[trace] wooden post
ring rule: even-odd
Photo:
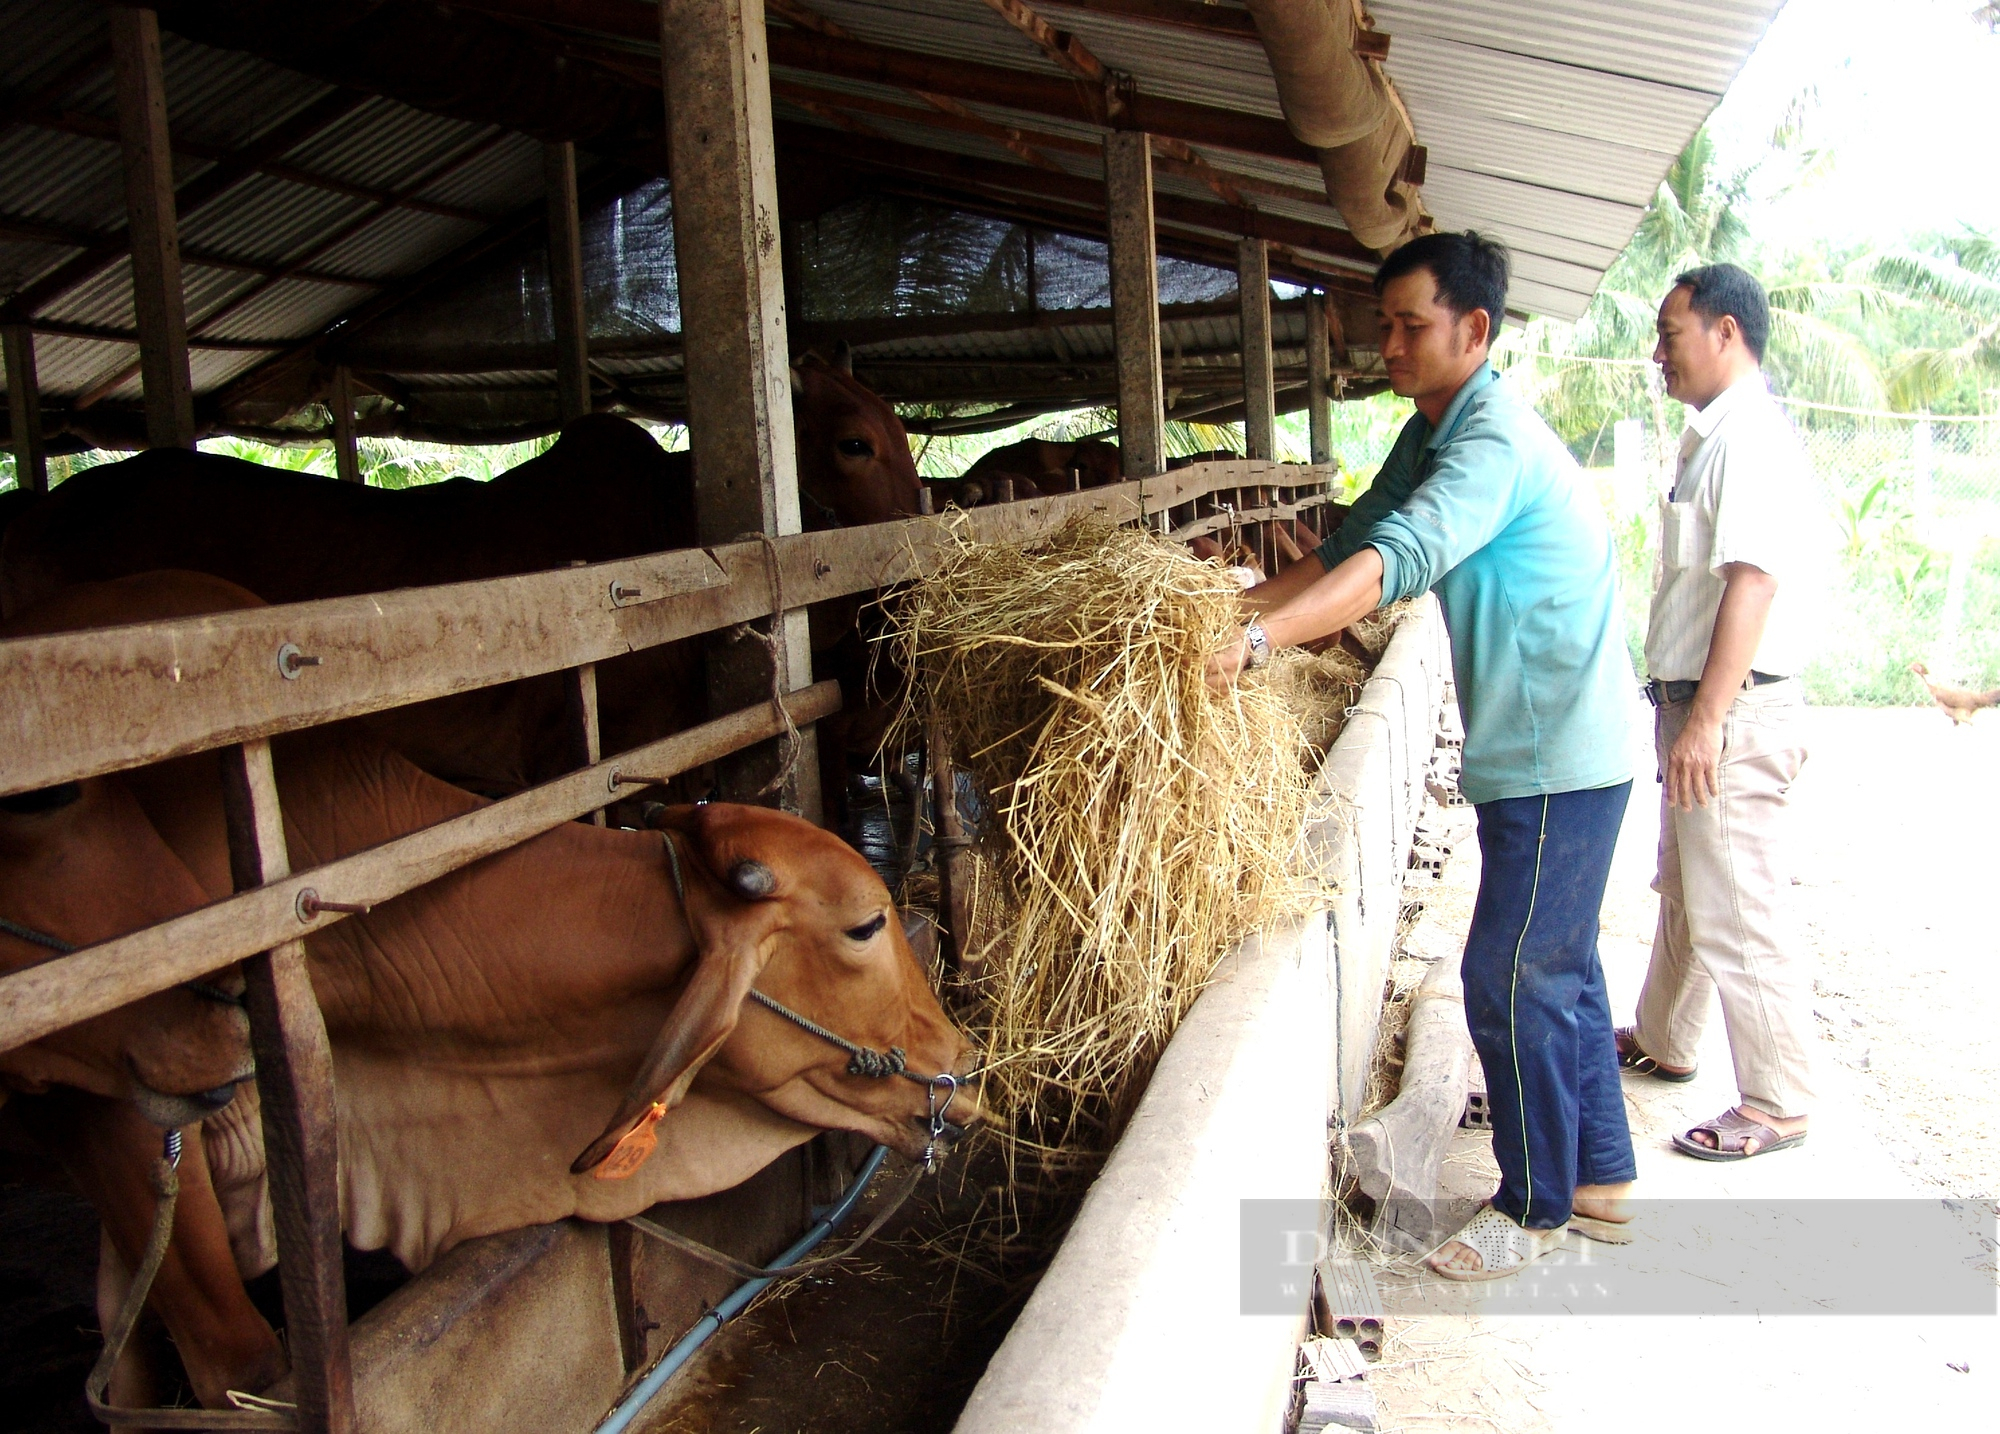
[[[945,967],[966,976],[976,971],[979,961],[972,947],[971,841],[958,805],[954,760],[943,727],[934,724],[927,730],[926,743],[932,780],[934,868],[940,883],[937,918],[945,939],[942,951]]]
[[[333,426],[333,442],[337,475],[341,480],[359,484],[365,481],[359,467],[352,376],[351,369],[343,364],[335,367],[329,402]]]
[[[157,16],[153,10],[118,6],[109,10],[131,250],[133,294],[139,341],[148,444],[154,447],[193,447],[195,437],[184,298]]]
[[[309,979],[304,942],[295,939],[244,963],[284,1306],[300,1434],[353,1434],[355,1417],[345,1298],[332,1061],[325,1026]],[[289,875],[290,868],[269,743],[258,739],[222,751],[224,800],[234,887],[242,892]]]
[[[12,324],[0,330],[0,346],[4,346],[4,361],[7,372],[11,446],[16,460],[16,480],[18,488],[41,496],[48,492],[46,454],[42,435],[39,392],[33,333],[27,324]]]
[[[1152,477],[1165,471],[1164,404],[1150,140],[1146,134],[1120,131],[1108,135],[1104,141],[1112,307],[1118,379],[1118,433],[1126,478]]]
[[[1272,349],[1268,249],[1265,240],[1248,238],[1239,240],[1238,267],[1241,320],[1241,350],[1244,379],[1246,458],[1268,460],[1275,459],[1275,396]]]
[[[801,531],[780,246],[767,51],[762,0],[667,0],[659,6],[675,203],[673,216],[685,350],[706,360],[689,368],[687,391],[698,535],[703,545],[727,542],[748,533],[793,534]],[[806,612],[801,607],[772,618],[776,653],[752,642],[717,640],[708,649],[710,711],[725,713],[770,695],[773,660],[787,690],[811,684],[811,654]],[[818,820],[820,807],[816,748],[809,732],[801,734],[793,776],[778,796],[783,806]],[[754,799],[783,758],[773,745],[723,765],[719,774],[725,795],[738,800]]]
[[[1331,432],[1332,400],[1330,336],[1327,318],[1328,299],[1322,291],[1312,290],[1306,294],[1305,309],[1310,461],[1317,466],[1332,462]]]
[[[564,424],[591,412],[590,380],[587,365],[588,330],[583,279],[575,152],[572,142],[543,145],[545,183],[548,212],[548,256],[551,280],[551,314],[556,348],[558,412]]]

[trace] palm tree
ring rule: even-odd
[[[1959,342],[1909,347],[1897,356],[1887,384],[1888,398],[1898,409],[1913,410],[1940,407],[1968,381],[1983,388],[2000,382],[2000,238],[1971,229],[1940,244],[1943,253],[1931,253],[1910,247],[1897,247],[1866,255],[1849,268],[1850,275],[1928,310],[1938,319],[1961,328]]]
[[[1501,344],[1552,426],[1587,460],[1619,418],[1648,412],[1662,437],[1670,431],[1664,394],[1647,359],[1654,347],[1657,306],[1679,273],[1714,262],[1753,263],[1752,233],[1744,212],[1755,193],[1780,193],[1809,179],[1828,162],[1826,152],[1801,147],[1802,123],[1814,100],[1809,93],[1794,101],[1764,157],[1726,172],[1708,127],[1698,130],[1663,178],[1627,246],[1612,265],[1583,316],[1572,324],[1537,318]],[[1838,403],[1875,407],[1887,398],[1877,362],[1845,311],[1856,307],[1872,313],[1888,301],[1865,274],[1857,272],[1836,280],[1796,278],[1771,288],[1772,328],[1767,358],[1775,384],[1788,391]]]

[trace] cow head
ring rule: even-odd
[[[921,484],[910,452],[907,432],[890,406],[849,374],[808,353],[792,368],[792,387],[803,525],[809,530],[877,523],[918,514]]]
[[[121,779],[99,778],[0,799],[0,917],[77,947],[117,936],[202,905],[209,899],[188,869],[167,847]],[[0,1084],[23,1093],[39,1094],[60,1085],[131,1103],[152,1123],[166,1130],[193,1124],[225,1107],[253,1069],[240,973],[233,967],[198,982],[178,985],[0,1054]],[[0,972],[36,965],[54,955],[50,949],[0,927]]]
[[[856,1131],[914,1158],[928,1143],[929,1089],[917,1079],[849,1074],[850,1053],[749,999],[754,989],[843,1038],[878,1053],[901,1048],[911,1074],[969,1076],[973,1052],[939,1005],[909,944],[885,885],[863,858],[836,837],[796,817],[760,807],[714,804],[669,809],[659,821],[676,854],[686,913],[699,952],[691,976],[614,1118],[572,1167],[576,1174],[598,1167],[620,1143],[683,1099],[694,1080],[736,1091],[803,1125]],[[959,1128],[978,1116],[978,1096],[968,1088],[956,1094],[946,1118]],[[606,1175],[625,1170],[612,1161]]]
[[[0,917],[77,947],[124,934],[206,904],[211,897],[156,830],[123,778],[114,775],[0,798]],[[154,1125],[171,1129],[193,1124],[223,1108],[253,1069],[240,973],[234,965],[203,980],[171,988],[0,1054],[0,1083],[27,1094],[62,1085],[133,1103]],[[252,594],[219,579],[195,573],[159,572],[70,588],[0,625],[0,639],[87,629],[146,619],[193,615],[262,604]],[[53,950],[0,929],[0,971],[16,970],[51,958]]]

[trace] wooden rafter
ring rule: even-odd
[[[925,90],[905,89],[907,93],[935,112],[957,118],[967,129],[993,139],[1011,152],[1040,168],[1059,170],[1060,166],[1030,145],[1020,131],[983,119],[957,100]],[[777,14],[787,22],[834,39],[852,38],[843,27],[797,0],[767,0],[767,11]],[[827,92],[808,95],[815,102],[852,112],[855,107],[841,103]],[[773,80],[773,90],[803,91],[807,88]],[[795,102],[807,107],[804,99]]]
[[[292,150],[367,102],[369,96],[337,91],[311,103],[270,128],[247,145],[176,189],[176,212],[183,222],[194,212],[257,172],[262,164]],[[94,278],[123,258],[128,250],[128,237],[121,231],[105,242],[92,247],[25,287],[0,308],[0,323],[32,320],[37,312],[55,299]]]
[[[962,180],[978,186],[1045,195],[1065,202],[1102,207],[1102,182],[1080,176],[1050,174],[1018,165],[960,155],[884,140],[863,151],[829,153],[826,143],[807,126],[782,126],[788,144],[864,168],[898,169],[947,181]],[[1161,194],[1154,205],[1159,218],[1237,236],[1258,238],[1372,264],[1376,257],[1347,231],[1248,208],[1235,208]]]
[[[280,282],[295,277],[315,259],[324,256],[395,208],[395,193],[415,193],[455,173],[507,138],[510,132],[495,126],[454,150],[388,196],[326,234],[295,259],[226,300],[189,326],[196,336],[238,312]],[[128,380],[140,368],[136,362],[102,378],[76,397],[72,407],[86,410]]]
[[[1079,79],[1098,84],[1104,84],[1112,73],[1075,35],[1054,28],[1023,0],[985,0],[986,4],[1009,24],[1026,36],[1054,63]]]
[[[395,207],[459,220],[484,223],[492,216],[475,209],[428,200],[375,186],[360,184],[273,159],[255,165],[256,172],[308,188],[378,203],[393,199]],[[74,111],[28,116],[24,122],[49,130],[87,138],[117,140],[116,122]],[[224,162],[233,152],[225,148],[177,137],[171,141],[175,157],[208,162]]]
[[[4,239],[86,250],[124,243],[124,233],[57,224],[26,216],[0,213],[0,239]],[[182,245],[182,256],[185,263],[215,269],[265,275],[277,273],[280,266],[246,259],[195,246]],[[297,272],[294,277],[335,285],[373,289],[378,286],[376,281],[324,270],[308,269]]]

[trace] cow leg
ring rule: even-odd
[[[277,1380],[288,1368],[281,1344],[247,1294],[237,1269],[223,1216],[212,1185],[198,1127],[185,1130],[172,1238],[147,1302],[165,1323],[198,1399],[207,1408],[227,1407],[228,1390],[259,1391]],[[149,1175],[162,1150],[163,1134],[127,1103],[59,1089],[20,1104],[36,1139],[57,1156],[100,1215],[105,1239],[125,1270],[135,1268],[150,1236],[157,1205]],[[100,1277],[100,1301],[108,1282]]]

